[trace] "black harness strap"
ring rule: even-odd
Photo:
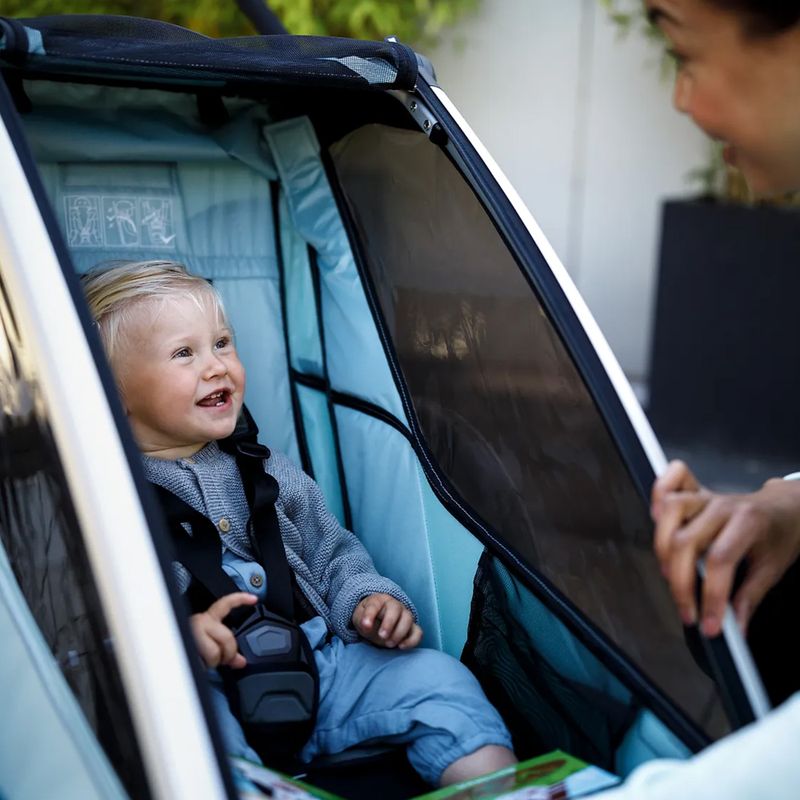
[[[267,579],[265,602],[235,609],[224,619],[235,635],[238,649],[248,663],[241,669],[220,668],[225,690],[233,712],[241,723],[248,741],[265,760],[293,756],[309,738],[314,727],[319,701],[319,678],[313,653],[298,623],[305,609],[301,603],[295,614],[295,586],[283,543],[275,505],[279,492],[278,482],[265,471],[264,463],[271,453],[255,439],[257,428],[244,408],[240,424],[232,436],[219,442],[221,449],[235,457],[250,512],[248,534],[256,559],[264,568]],[[220,537],[214,522],[166,489],[155,486],[169,521],[177,559],[194,577],[186,594],[193,611],[205,610],[214,600],[239,590],[223,569]],[[191,535],[182,527],[185,522],[191,526]]]
[[[234,582],[220,567],[220,540],[215,528],[209,519],[174,494],[159,485],[155,485],[160,501],[170,523],[177,560],[216,598],[239,591]],[[182,527],[181,523],[188,523],[191,527],[191,535]]]
[[[233,438],[219,442],[222,449],[235,456],[250,511],[248,530],[256,559],[264,568],[267,579],[266,608],[289,620],[295,619],[294,586],[279,527],[275,505],[279,491],[277,480],[264,471],[264,460],[270,456],[269,449],[255,442]],[[240,590],[221,566],[221,540],[214,523],[187,503],[163,487],[154,485],[169,521],[177,559],[214,600]],[[235,609],[227,620],[236,626],[251,613],[249,608]],[[191,537],[181,524],[188,523],[191,527]]]
[[[249,528],[252,543],[260,564],[264,567],[267,577],[267,599],[265,603],[268,609],[288,619],[295,619],[292,576],[280,532],[275,505],[279,492],[278,484],[274,477],[264,471],[264,461],[271,454],[267,447],[251,441],[222,441],[220,447],[229,452],[233,448],[251,514]]]

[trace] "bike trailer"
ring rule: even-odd
[[[0,793],[5,800],[28,798],[220,798],[234,793],[180,601],[170,582],[167,528],[140,462],[79,286],[78,274],[109,259],[172,259],[213,282],[224,298],[248,374],[247,402],[267,445],[290,455],[320,484],[334,513],[361,538],[380,570],[404,587],[418,607],[427,645],[463,658],[511,728],[521,759],[558,748],[622,776],[652,757],[683,757],[766,711],[763,689],[742,640],[731,625],[715,643],[694,642],[682,628],[652,551],[647,493],[664,457],[622,372],[570,278],[521,200],[436,81],[429,63],[401,43],[280,35],[215,40],[169,24],[125,17],[57,16],[0,20],[0,165],[0,398],[0,633],[3,640]]]

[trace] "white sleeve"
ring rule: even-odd
[[[800,795],[800,691],[768,716],[722,739],[688,760],[654,760],[637,768],[622,785],[615,789],[592,796],[592,800],[719,800],[752,800],[757,797],[772,800],[796,800]]]

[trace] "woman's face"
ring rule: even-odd
[[[706,0],[646,0],[648,15],[667,37],[678,64],[674,93],[674,103],[677,109],[687,114],[710,136],[725,143],[726,160],[741,170],[755,195],[762,196],[800,189],[800,24],[778,34],[756,34],[748,29],[750,21],[742,12],[725,10]]]

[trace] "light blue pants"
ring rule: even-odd
[[[436,786],[443,771],[452,763],[486,745],[512,746],[510,736],[500,716],[487,700],[478,682],[465,666],[447,654],[428,649],[405,651],[389,650],[366,643],[346,644],[336,636],[328,642],[325,622],[319,616],[303,624],[303,629],[313,649],[320,678],[320,702],[315,730],[301,753],[301,760],[308,762],[319,756],[341,752],[356,745],[378,741],[406,744],[409,761],[423,779]],[[227,750],[231,754],[259,761],[254,751],[247,745],[241,727],[231,711],[218,677],[212,679],[212,695]]]

